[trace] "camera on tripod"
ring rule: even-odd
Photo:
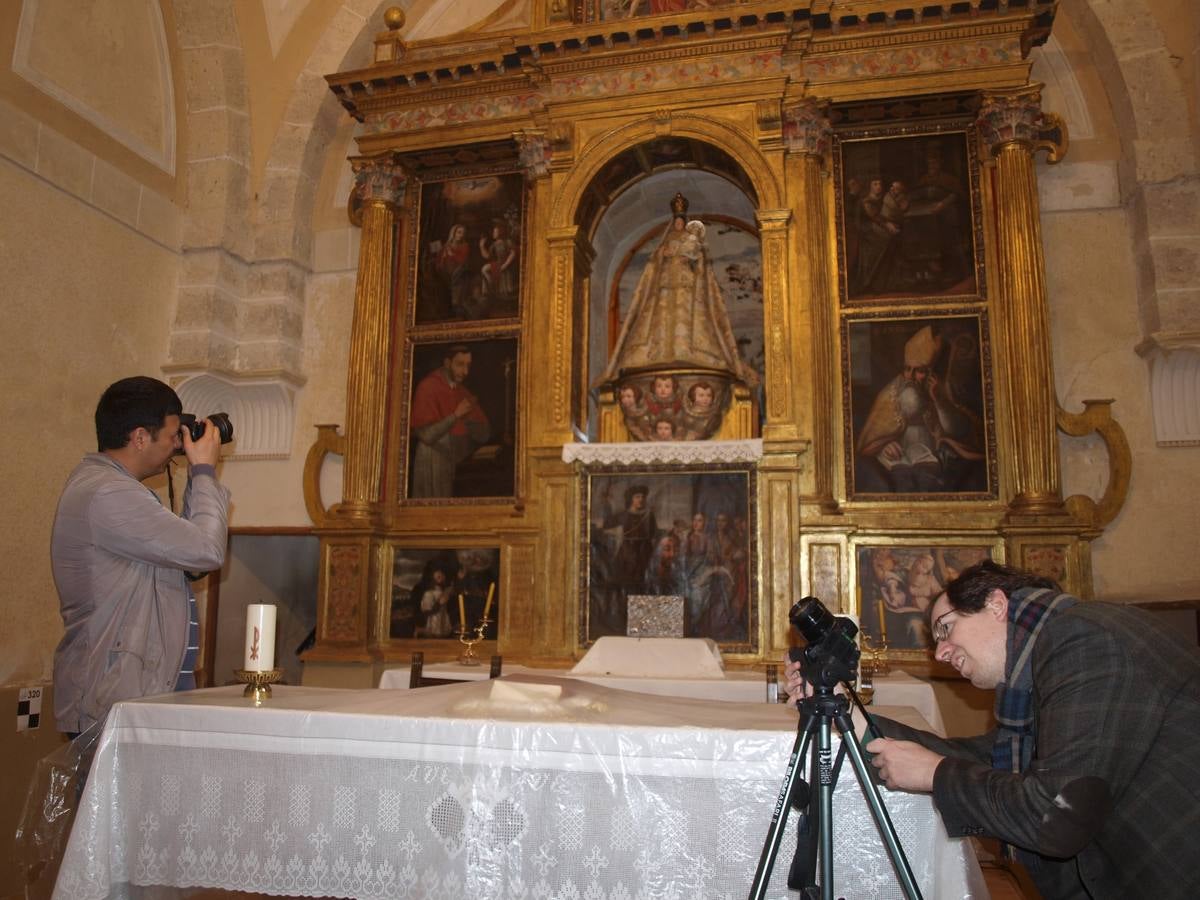
[[[800,663],[804,678],[818,689],[831,689],[840,683],[854,681],[857,676],[860,650],[855,638],[858,632],[858,626],[849,618],[833,615],[818,598],[810,596],[799,600],[789,612],[789,620],[806,640],[806,646],[789,651],[790,658]]]

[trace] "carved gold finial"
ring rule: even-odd
[[[406,16],[404,10],[396,5],[387,9],[383,15],[384,22],[388,29],[392,31],[397,31],[402,28],[406,21]]]

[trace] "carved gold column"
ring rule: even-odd
[[[355,192],[361,204],[361,240],[347,379],[347,415],[342,502],[334,511],[343,520],[368,521],[378,515],[388,392],[389,361],[391,350],[392,270],[397,230],[398,213],[404,198],[405,177],[394,154],[351,159],[356,179]]]
[[[791,301],[787,294],[788,277],[788,227],[792,217],[791,210],[760,210],[757,215],[762,249],[765,353],[766,365],[766,404],[763,440],[770,442],[797,443],[800,437],[796,414],[797,366],[793,352],[795,339]]]
[[[1056,429],[1056,399],[1052,369],[1049,324],[1034,156],[1044,120],[1040,107],[1040,85],[1032,85],[1018,91],[985,94],[978,122],[983,141],[995,159],[995,216],[998,254],[994,305],[999,335],[1003,341],[998,357],[1004,360],[1014,479],[1010,518],[1063,514]]]
[[[831,220],[829,198],[823,164],[833,136],[826,103],[809,98],[783,107],[783,140],[787,154],[788,197],[797,215],[795,244],[797,265],[793,303],[798,312],[795,323],[795,346],[807,345],[808,353],[793,353],[795,380],[810,387],[808,398],[792,398],[797,408],[804,410],[800,431],[812,438],[812,475],[808,487],[823,512],[837,512],[834,490],[836,417],[831,412],[838,407],[835,350],[837,344],[831,270]]]
[[[575,290],[574,252],[575,228],[550,230],[548,226],[552,201],[552,185],[550,175],[550,145],[543,131],[533,129],[515,133],[520,159],[530,188],[528,218],[530,225],[525,266],[530,287],[527,294],[529,314],[533,327],[528,333],[530,346],[525,351],[527,359],[541,360],[538,373],[530,372],[528,405],[530,442],[534,445],[558,445],[571,440],[573,371],[572,348],[572,327]]]

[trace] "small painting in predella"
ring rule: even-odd
[[[523,177],[517,173],[428,183],[422,186],[420,239],[418,250],[415,323],[419,325],[439,322],[481,320],[511,317],[518,315],[521,263]]]
[[[857,556],[862,631],[877,645],[886,641],[889,650],[932,651],[928,611],[946,584],[969,566],[991,557],[991,549],[985,546],[859,546]]]
[[[500,606],[499,587],[499,550],[494,548],[430,549],[395,548],[392,575],[392,600],[389,634],[392,639],[419,638],[457,638],[464,615],[467,629],[474,629],[482,623],[486,611],[484,639],[495,639]],[[492,602],[489,607],[487,600],[490,593]]]
[[[975,295],[979,290],[972,206],[974,201],[965,133],[957,132],[916,137],[846,141],[841,144],[842,172],[842,253],[846,295],[848,300]]]

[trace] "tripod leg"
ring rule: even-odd
[[[817,716],[804,716],[798,728],[788,765],[785,771],[784,781],[779,794],[749,895],[749,900],[762,900],[767,888],[783,834],[798,772],[802,764],[811,738],[817,723]]]
[[[820,823],[819,840],[822,900],[834,900],[833,810],[832,805],[835,782],[833,769],[830,720],[824,716],[820,721],[818,733],[818,791],[820,806]]]
[[[894,826],[883,803],[878,787],[871,779],[867,770],[862,749],[848,713],[837,716],[836,722],[842,742],[849,755],[865,797],[888,851],[900,883],[908,900],[923,900],[910,865],[899,842]]]

